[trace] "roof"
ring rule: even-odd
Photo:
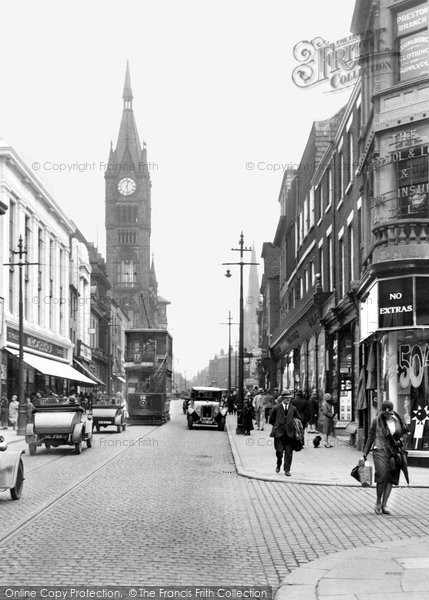
[[[200,386],[199,386],[192,387],[192,390],[199,391],[220,391],[220,392],[224,391],[224,388],[213,387],[207,386],[208,387]]]

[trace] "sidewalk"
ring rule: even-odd
[[[25,436],[18,436],[16,432],[16,430],[12,430],[11,426],[6,430],[1,430],[0,428],[0,436],[2,436],[8,444],[9,446],[9,444],[25,440]]]
[[[228,415],[226,421],[228,435],[238,475],[269,481],[275,481],[288,484],[301,483],[312,485],[319,485],[360,487],[359,483],[350,476],[351,469],[356,466],[362,454],[353,447],[349,446],[347,438],[336,438],[333,443],[334,447],[325,449],[323,439],[318,449],[313,447],[313,440],[316,434],[306,434],[305,446],[303,450],[294,453],[291,471],[291,477],[285,477],[284,472],[275,473],[276,461],[273,438],[268,437],[272,426],[264,423],[264,431],[253,430],[250,436],[236,435],[236,416]],[[429,487],[429,469],[414,467],[409,467],[410,487]],[[402,473],[399,487],[408,487]],[[372,456],[368,460],[372,465]]]
[[[275,600],[429,600],[429,540],[422,538],[396,542],[381,542],[370,546],[334,553],[301,566],[293,571],[285,578],[275,594]],[[276,460],[273,441],[269,436],[272,426],[264,424],[264,431],[253,430],[250,436],[236,435],[236,416],[227,415],[227,431],[238,474],[245,477],[288,484],[361,487],[350,475],[350,471],[357,463],[362,454],[348,445],[346,439],[337,438],[333,448],[325,448],[322,442],[317,450],[313,445],[314,434],[306,434],[305,448],[294,455],[290,477],[285,477],[284,472],[275,473]],[[429,488],[429,472],[426,468],[409,467],[410,487]],[[406,483],[401,473],[400,487],[406,487]]]

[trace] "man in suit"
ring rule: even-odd
[[[295,433],[294,418],[300,418],[296,407],[291,403],[294,395],[292,390],[284,390],[281,395],[281,401],[273,407],[270,417],[269,422],[273,427],[270,436],[274,438],[274,444],[277,460],[276,473],[280,472],[284,452],[284,466],[285,476],[291,476],[290,470],[293,456],[293,446],[295,439]]]

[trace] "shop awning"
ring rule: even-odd
[[[24,362],[35,369],[46,375],[63,378],[90,385],[96,385],[95,381],[84,375],[69,365],[58,361],[49,359],[36,355],[24,352],[23,357]],[[7,350],[15,356],[18,357],[19,351],[15,349],[7,348]]]
[[[88,377],[92,379],[95,384],[101,385],[105,386],[105,383],[101,380],[93,373],[88,368],[88,367],[76,359],[74,359],[74,363],[80,368],[88,375]]]

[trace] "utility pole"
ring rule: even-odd
[[[234,323],[232,322],[231,311],[229,311],[228,322],[229,323],[220,323],[223,325],[228,325],[229,330],[229,334],[228,339],[229,340],[228,347],[228,394],[232,393],[231,392],[232,385],[231,384],[232,380],[231,367],[231,355],[232,351],[231,342],[231,326],[233,325],[237,325],[240,323]]]
[[[18,393],[19,409],[18,416],[17,435],[25,435],[26,421],[26,413],[24,393],[24,361],[23,356],[24,352],[23,309],[23,295],[22,272],[22,266],[37,265],[41,263],[24,261],[23,260],[23,256],[27,254],[27,250],[23,246],[23,242],[22,235],[20,235],[18,245],[18,251],[11,251],[12,254],[19,256],[19,262],[5,263],[5,266],[19,266],[19,311],[18,315],[19,325],[19,344],[18,367]]]
[[[240,262],[236,263],[221,263],[224,265],[238,265],[240,268],[240,290],[239,313],[239,371],[238,392],[237,423],[236,434],[244,434],[243,425],[244,384],[244,315],[243,292],[243,265],[257,265],[260,263],[247,263],[243,262],[244,252],[251,252],[252,248],[244,247],[244,236],[242,231],[241,233],[239,243],[239,248],[233,248],[230,250],[240,252]],[[228,268],[225,275],[228,279],[232,276],[230,271]]]

